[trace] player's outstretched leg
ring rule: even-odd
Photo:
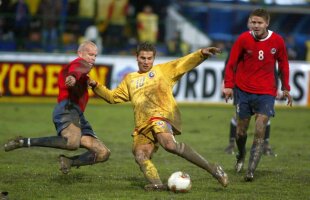
[[[46,147],[59,148],[63,149],[67,149],[68,148],[67,143],[67,138],[65,138],[60,136],[56,136],[37,138],[25,138],[21,136],[19,136],[15,138],[10,140],[5,144],[4,145],[4,150],[7,151],[11,151],[19,148],[35,146]]]
[[[237,173],[238,173],[242,171],[244,164],[246,153],[246,145],[247,135],[241,135],[236,137],[236,142],[238,149],[238,154],[236,156],[237,162],[236,160],[235,169]]]
[[[71,167],[78,167],[82,166],[95,164],[99,162],[104,162],[109,159],[110,152],[108,152],[102,157],[98,159],[98,154],[94,152],[90,151],[88,151],[82,154],[71,157],[68,157],[64,155],[61,155],[58,157],[60,166],[60,171],[64,174],[68,174],[70,171]]]
[[[262,154],[263,153],[264,141],[263,139],[255,139],[251,148],[250,156],[249,160],[248,169],[245,176],[245,181],[253,181],[254,177],[254,174],[255,170],[257,167]]]
[[[234,154],[235,145],[236,131],[236,118],[234,117],[232,117],[230,124],[229,142],[228,146],[223,150],[228,154]]]
[[[210,173],[215,179],[217,179],[220,184],[224,187],[226,187],[228,184],[228,177],[220,165],[210,163],[198,153],[190,147],[184,143],[178,143],[177,141],[176,146],[176,152],[174,152],[170,150],[173,154],[174,153],[196,165],[204,169]],[[166,149],[166,150],[170,151],[167,149]]]

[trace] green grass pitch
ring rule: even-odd
[[[230,105],[208,105],[198,104],[194,105],[184,104],[180,105],[183,124],[183,132],[181,136],[177,136],[177,140],[187,143],[203,155],[207,160],[221,164],[229,176],[230,184],[227,188],[222,188],[212,176],[204,171],[179,157],[166,152],[161,147],[153,159],[163,181],[166,182],[170,174],[175,171],[182,170],[190,174],[193,186],[189,193],[182,194],[170,192],[145,192],[142,187],[146,184],[143,176],[134,160],[131,150],[133,123],[133,113],[130,105],[110,105],[103,103],[91,103],[87,108],[85,114],[99,137],[109,147],[112,152],[110,159],[105,163],[73,169],[67,176],[60,173],[57,158],[59,154],[75,155],[84,151],[83,149],[74,152],[48,148],[41,148],[37,147],[4,152],[3,147],[0,152],[0,191],[8,191],[10,199],[17,200],[69,200],[132,199],[199,199],[222,199],[232,200],[236,199],[273,200],[310,199],[310,138],[310,108],[292,108],[276,107],[276,117],[271,120],[271,144],[278,156],[277,157],[263,156],[256,171],[254,183],[243,182],[244,173],[236,174],[234,170],[235,156],[225,154],[223,150],[228,143],[229,123],[235,109]],[[27,137],[36,137],[56,135],[52,121],[52,112],[54,105],[50,103],[36,104],[0,103],[0,141],[1,147],[10,138],[20,135]],[[249,151],[253,138],[253,118],[248,133],[247,151]]]

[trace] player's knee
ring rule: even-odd
[[[135,151],[133,152],[134,154],[135,160],[139,165],[143,163],[144,161],[149,159],[143,151],[137,150],[139,151]]]
[[[167,142],[163,145],[162,145],[165,150],[171,153],[178,153],[176,152],[177,144],[177,143],[173,141],[169,141]]]
[[[111,151],[109,149],[105,148],[103,149],[97,153],[97,162],[104,162],[108,160],[111,154]]]
[[[236,133],[237,137],[245,137],[247,134],[247,129],[244,127],[239,127],[238,129],[237,127]]]
[[[265,131],[265,127],[263,126],[257,126],[256,129],[257,134],[259,135],[263,135]]]
[[[135,153],[134,151],[134,156],[135,160],[138,164],[143,163],[144,160],[145,162],[146,158],[146,157],[142,152],[136,151]]]
[[[81,141],[81,134],[77,134],[79,130],[80,129],[74,130],[70,125],[69,127],[63,130],[61,134],[63,137],[67,139],[66,149],[69,150],[76,150],[80,147]]]
[[[256,125],[255,127],[256,131],[255,131],[257,136],[259,137],[263,137],[264,136],[267,124],[266,122],[265,124],[263,120],[258,120],[256,121]]]
[[[80,146],[80,139],[76,138],[66,138],[68,139],[67,142],[67,149],[70,150],[77,150]]]
[[[67,146],[67,150],[73,150],[71,151],[79,149],[79,147],[80,145],[75,143],[69,144],[68,142]]]

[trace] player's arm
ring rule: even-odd
[[[224,76],[224,87],[223,92],[226,102],[230,99],[234,98],[233,97],[233,89],[235,86],[235,72],[241,55],[242,49],[241,51],[240,39],[238,38],[232,47],[228,61],[226,62]]]
[[[195,52],[192,53],[185,56],[161,65],[160,66],[164,74],[168,74],[171,75],[173,80],[176,81],[180,79],[182,75],[183,75],[187,72],[196,67],[200,64],[205,60],[211,56],[221,53],[221,49],[214,47],[210,47],[206,48],[200,49]]]
[[[278,56],[278,67],[280,75],[281,84],[282,84],[281,90],[283,91],[282,94],[282,98],[286,99],[288,100],[287,105],[292,106],[292,98],[290,94],[289,75],[289,66],[288,57],[284,41],[281,37],[281,41],[279,42],[281,46],[279,49]]]
[[[86,61],[82,60],[79,61],[74,63],[73,62],[70,66],[69,65],[68,74],[65,80],[65,83],[67,87],[72,87],[76,84],[77,80],[79,80],[83,74],[88,74],[91,69],[91,67]]]
[[[118,86],[118,87],[113,90],[108,89],[107,87],[95,81],[90,79],[89,81],[89,85],[91,86],[94,93],[101,98],[107,102],[107,103],[114,104],[130,101],[128,92],[125,80],[122,81]]]

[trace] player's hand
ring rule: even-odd
[[[65,84],[67,87],[73,87],[74,86],[76,82],[76,78],[74,76],[70,75],[66,77]]]
[[[283,95],[281,91],[277,91],[277,95],[275,99],[278,100],[282,100],[283,99]]]
[[[98,83],[94,80],[92,79],[88,79],[88,86],[92,88],[95,88],[96,87]]]
[[[209,47],[201,49],[201,51],[203,55],[209,57],[214,55],[221,54],[222,52],[220,48],[214,47]]]
[[[282,95],[284,99],[287,99],[287,105],[292,106],[292,98],[289,91],[285,90],[283,91],[283,95]]]
[[[231,88],[225,88],[224,87],[223,92],[225,98],[226,104],[228,101],[228,100],[233,98],[233,89]]]

